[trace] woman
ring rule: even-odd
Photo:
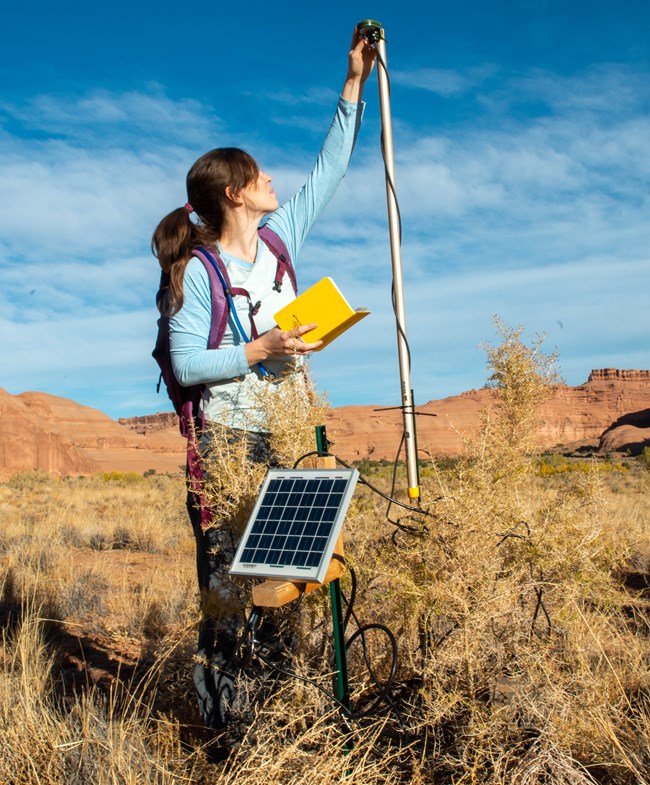
[[[201,407],[204,422],[228,427],[228,439],[247,439],[250,460],[269,459],[258,404],[261,388],[280,391],[282,379],[296,367],[296,362],[321,344],[304,342],[301,336],[316,325],[305,325],[287,333],[275,326],[273,315],[296,296],[289,280],[276,286],[277,257],[257,233],[261,222],[268,215],[264,225],[282,240],[294,265],[304,240],[336,190],[347,168],[361,121],[363,87],[373,67],[376,52],[367,41],[355,32],[348,58],[347,76],[333,121],[314,168],[303,188],[280,208],[271,179],[246,152],[235,148],[219,148],[197,159],[187,175],[187,204],[166,216],[156,228],[151,245],[164,273],[169,275],[170,341],[174,374],[181,385],[205,384]],[[229,723],[231,703],[236,697],[232,661],[245,608],[245,597],[227,575],[237,545],[234,527],[202,527],[195,498],[191,493],[187,501],[197,543],[197,567],[205,619],[199,637],[199,654],[194,675],[201,710],[208,726],[222,728]],[[224,262],[233,288],[245,289],[250,297],[234,297],[236,315],[248,333],[259,336],[246,343],[231,316],[218,349],[207,348],[213,319],[209,276],[202,262],[191,254],[198,246],[213,247]],[[206,426],[200,440],[199,451],[204,457],[210,450],[211,430]],[[194,212],[200,221],[191,221],[190,213]],[[256,304],[253,320],[250,306]]]

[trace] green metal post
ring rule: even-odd
[[[330,595],[331,599],[333,623],[334,645],[337,680],[337,700],[350,712],[351,706],[344,629],[344,622],[340,581],[336,579],[330,583]]]
[[[342,595],[340,581],[337,579],[329,583],[332,612],[335,661],[337,684],[337,699],[347,710],[351,711],[351,705],[347,663]],[[315,428],[317,450],[319,455],[326,456],[329,450],[329,445],[324,424]]]
[[[315,427],[316,438],[316,442],[317,450],[320,455],[326,455],[329,450],[329,443],[327,438],[326,429],[325,425],[320,425]]]

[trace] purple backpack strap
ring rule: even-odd
[[[208,274],[210,283],[212,316],[211,325],[208,341],[208,348],[213,349],[220,345],[226,330],[229,313],[229,307],[223,286],[213,266],[201,248],[195,248],[192,253],[202,262]],[[215,249],[210,252],[217,264],[230,288],[230,282],[226,267]]]
[[[274,287],[275,291],[280,291],[283,277],[286,271],[296,295],[298,292],[296,274],[286,245],[280,236],[266,225],[257,230],[259,236],[276,257],[278,262]]]
[[[260,309],[261,301],[253,305],[249,292],[244,288],[232,286],[229,277],[226,266],[214,247],[208,251],[204,248],[198,247],[193,250],[193,255],[197,257],[205,267],[209,277],[211,294],[211,310],[212,314],[210,334],[208,340],[208,348],[213,349],[218,348],[224,336],[230,313],[230,306],[233,296],[242,296],[248,300],[251,325],[251,332],[253,339],[257,339],[259,336],[254,323],[254,317]],[[215,269],[214,264],[218,266],[221,277]]]
[[[188,433],[187,454],[187,482],[189,490],[194,494],[199,503],[200,517],[200,526],[203,532],[211,525],[214,515],[205,492],[205,479],[202,467],[201,458],[198,445],[198,436],[195,426],[195,420],[192,419],[190,428]]]

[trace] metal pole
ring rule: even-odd
[[[406,324],[402,272],[401,245],[401,228],[395,186],[394,158],[392,128],[390,109],[390,88],[387,67],[386,48],[383,28],[375,20],[364,20],[357,25],[357,30],[376,46],[377,52],[377,67],[382,128],[382,146],[385,165],[389,228],[392,263],[394,301],[401,386],[401,406],[403,415],[408,487],[408,496],[413,499],[419,499],[420,495],[415,414],[410,376],[410,363],[406,333]]]

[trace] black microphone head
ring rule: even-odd
[[[357,32],[362,36],[366,38],[370,43],[375,44],[379,40],[384,38],[384,32],[380,22],[370,19],[366,19],[360,21],[357,25]]]

